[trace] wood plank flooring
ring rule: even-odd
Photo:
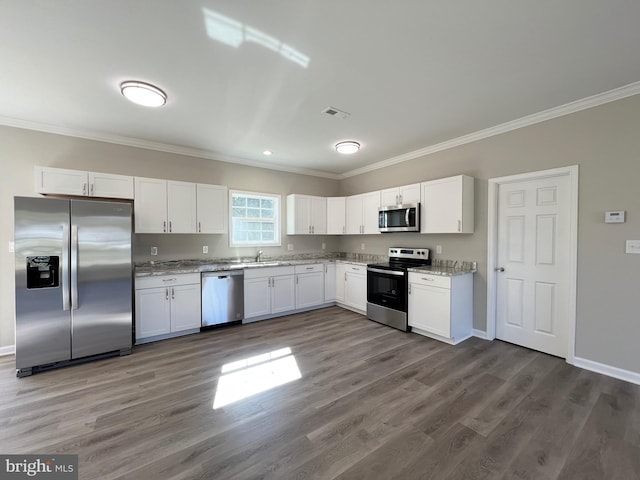
[[[0,453],[78,453],[81,479],[342,479],[575,479],[640,480],[640,387],[570,366],[563,360],[498,341],[469,340],[455,347],[413,334],[408,334],[371,322],[360,315],[336,307],[134,347],[134,354],[15,379],[14,356],[0,357]],[[233,376],[245,375],[249,386],[275,379],[284,382],[292,371],[280,372],[280,366],[298,366],[301,377],[214,410],[217,389]],[[278,351],[276,358],[254,357]]]

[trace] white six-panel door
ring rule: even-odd
[[[499,185],[497,223],[498,230],[497,247],[497,260],[496,337],[500,339],[564,358],[567,357],[570,314],[570,296],[571,214],[570,179],[567,174],[545,178],[519,181]]]

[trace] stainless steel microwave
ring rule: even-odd
[[[379,232],[416,232],[420,231],[420,203],[414,203],[412,204],[405,204],[379,207],[378,222]]]

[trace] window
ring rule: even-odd
[[[234,191],[230,191],[230,246],[247,246],[280,245],[280,195]]]

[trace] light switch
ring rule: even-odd
[[[9,251],[10,253],[14,253],[15,249],[15,245],[14,241],[9,241]]]
[[[207,247],[206,245],[202,247],[202,252],[203,254],[207,254],[208,252],[208,245]]]
[[[609,211],[605,212],[605,223],[624,223],[625,221],[625,211]]]
[[[640,240],[627,240],[626,243],[626,253],[629,254],[640,254]]]

